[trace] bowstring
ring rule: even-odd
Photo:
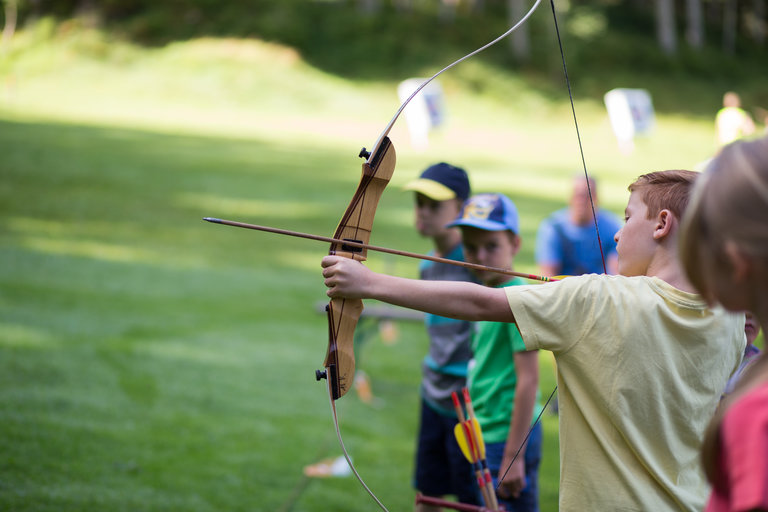
[[[571,86],[570,82],[563,48],[555,9],[554,0],[550,0],[551,7],[563,69],[569,97],[578,143],[585,178],[597,237],[604,273],[608,273],[598,225],[598,221],[590,183],[590,178],[588,173],[576,114]]]
[[[528,440],[535,427],[539,422],[541,417],[555,394],[557,390],[557,384],[553,390],[550,394],[546,402],[537,416],[532,427],[528,431],[523,441],[517,450],[513,457],[512,461],[507,467],[503,474],[498,480],[498,483],[496,487],[497,492],[502,482],[510,470],[512,465],[517,458],[520,453]]]
[[[539,6],[541,0],[536,0],[534,4],[528,12],[513,26],[496,38],[488,43],[453,62],[436,73],[419,85],[414,91],[400,106],[374,145],[369,160],[373,157],[384,139],[388,134],[401,114],[414,97],[426,87],[432,81],[442,74],[460,63],[493,46],[511,34],[529,18]]]
[[[598,225],[598,221],[590,183],[590,178],[587,169],[581,137],[576,114],[571,85],[570,82],[561,38],[557,18],[554,0],[550,0],[551,9],[564,73],[565,82],[567,87],[572,114],[577,137],[580,155],[588,192],[593,219],[604,273],[607,274],[607,267]],[[558,389],[556,384],[546,402],[533,424],[528,431],[523,441],[517,450],[512,460],[498,480],[496,490],[498,491],[504,478],[510,470],[529,438],[533,430],[540,421],[540,419]]]
[[[355,476],[362,486],[384,512],[390,512],[383,504],[376,496],[362,479],[352,462],[351,458],[346,448],[341,435],[335,404],[332,393],[330,379],[328,379],[327,387],[335,430],[336,434],[344,456],[350,468]]]

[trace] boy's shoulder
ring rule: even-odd
[[[584,299],[591,298],[596,301],[610,301],[620,303],[633,304],[635,308],[640,309],[654,306],[646,298],[656,297],[660,300],[673,303],[679,308],[699,311],[708,309],[707,303],[700,295],[684,291],[677,288],[657,277],[651,276],[632,276],[597,274],[586,274],[584,275],[567,277],[560,281],[563,291],[569,290],[573,293],[578,293]]]

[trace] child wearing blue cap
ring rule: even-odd
[[[469,368],[468,385],[475,412],[485,439],[487,461],[502,505],[509,512],[525,511],[532,512],[538,511],[538,472],[541,456],[542,428],[538,422],[531,431],[532,420],[541,410],[538,398],[538,350],[527,351],[516,325],[512,323],[482,321],[476,323],[472,342],[473,360]],[[498,268],[513,270],[514,259],[521,246],[518,212],[513,202],[503,194],[480,194],[472,197],[464,204],[461,214],[451,225],[461,228],[465,256],[468,262]],[[522,279],[494,272],[476,271],[475,273],[485,286],[499,288],[526,284]]]
[[[619,275],[582,275],[547,284],[489,288],[468,283],[416,281],[374,273],[358,261],[327,255],[323,260],[323,273],[330,297],[373,298],[406,307],[457,318],[516,323],[527,349],[547,349],[555,354],[560,405],[560,463],[559,512],[580,512],[597,510],[674,511],[703,510],[708,489],[699,461],[699,449],[707,425],[728,379],[741,360],[746,345],[744,314],[732,314],[719,307],[710,307],[687,278],[678,259],[678,231],[697,172],[674,170],[645,174],[630,185],[624,225],[616,234]]]
[[[460,392],[466,385],[468,366],[471,356],[470,340],[473,332],[471,322],[427,314],[425,324],[429,339],[429,348],[422,364],[421,401],[414,481],[415,488],[423,495],[437,497],[454,494],[460,502],[480,505],[480,499],[472,468],[461,452],[454,438],[454,427],[457,421],[451,398],[452,392]],[[470,185],[467,173],[461,168],[441,161],[424,169],[419,178],[408,183],[404,188],[415,193],[415,227],[421,236],[432,240],[433,248],[429,254],[459,261],[465,261],[459,228],[447,226],[458,214],[464,202],[470,195]],[[422,280],[477,281],[467,269],[443,263],[421,261],[418,274]],[[420,503],[416,507],[417,512],[426,512],[431,507]]]

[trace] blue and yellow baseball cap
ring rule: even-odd
[[[436,201],[443,201],[456,198],[460,199],[464,201],[471,195],[470,186],[468,177],[465,169],[442,162],[433,165],[424,170],[418,179],[412,181],[405,185],[404,189],[418,192]]]
[[[467,226],[489,231],[498,231],[509,230],[516,234],[519,234],[519,216],[515,204],[506,195],[493,193],[475,195],[466,201],[457,219],[447,225],[451,227],[456,226]]]

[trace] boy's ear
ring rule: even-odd
[[[669,209],[663,209],[656,215],[656,223],[653,234],[653,238],[656,240],[663,240],[671,234],[677,226],[678,220],[674,214]]]
[[[509,236],[513,251],[513,255],[517,255],[522,245],[522,239],[519,235],[509,232]]]

